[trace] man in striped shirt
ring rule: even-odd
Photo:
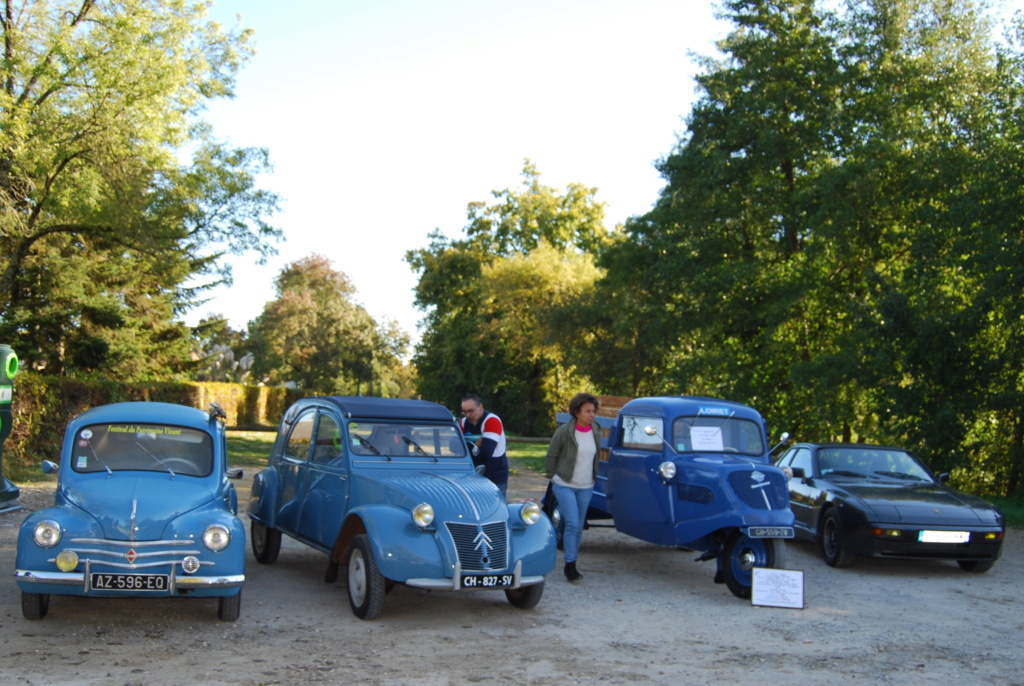
[[[474,394],[468,394],[462,399],[461,408],[463,416],[459,421],[459,426],[466,438],[473,441],[479,447],[479,454],[473,458],[476,465],[484,467],[484,476],[497,485],[504,497],[506,495],[509,469],[506,453],[506,438],[501,420],[498,416],[484,409],[481,398]]]

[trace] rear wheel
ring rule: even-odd
[[[372,620],[380,616],[383,609],[386,583],[379,571],[373,557],[371,548],[368,538],[364,533],[355,537],[352,542],[347,563],[347,585],[350,604],[355,615],[361,619]]]
[[[24,618],[28,620],[41,620],[47,615],[50,598],[50,594],[40,594],[28,593],[22,592],[22,608]]]
[[[959,560],[958,564],[962,570],[975,573],[983,573],[991,570],[994,565],[995,561],[991,560],[986,561],[970,560]]]
[[[784,568],[786,563],[785,544],[782,539],[773,539],[751,538],[741,531],[737,530],[730,537],[724,549],[722,569],[725,583],[731,592],[738,597],[746,599],[751,597],[753,573],[754,567],[769,568]]]
[[[544,582],[541,583],[516,589],[509,589],[505,591],[506,596],[510,604],[519,609],[533,609],[540,602],[544,589]]]
[[[857,555],[849,550],[842,534],[841,525],[838,513],[833,509],[829,509],[823,517],[820,529],[821,547],[824,560],[828,565],[839,568],[851,566],[855,561]]]
[[[251,520],[251,533],[250,538],[252,550],[256,560],[263,564],[271,564],[275,562],[279,555],[281,544],[281,532],[273,528],[269,528],[255,520]]]
[[[219,598],[218,618],[223,621],[230,622],[234,622],[239,618],[240,612],[240,606],[241,592],[231,596],[223,596]]]

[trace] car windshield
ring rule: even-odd
[[[74,471],[82,473],[132,471],[154,471],[189,476],[208,476],[213,470],[213,442],[210,434],[195,429],[159,424],[126,424],[111,423],[87,426],[78,430],[73,439],[71,465]]]
[[[385,422],[352,421],[348,425],[352,454],[357,455],[375,455],[390,458],[398,457],[402,458],[429,457],[434,459],[462,457],[466,455],[465,441],[461,433],[454,424],[428,424]]]
[[[823,448],[818,451],[819,472],[823,477],[830,474],[860,478],[891,478],[912,481],[933,481],[926,469],[911,454],[900,450],[863,447],[838,447],[834,448]]]
[[[763,435],[760,425],[753,420],[731,416],[705,415],[679,417],[674,421],[672,432],[672,444],[677,452],[726,452],[752,456],[762,456],[766,451]]]

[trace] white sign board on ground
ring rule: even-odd
[[[755,567],[753,571],[751,600],[753,605],[800,609],[804,609],[804,572],[799,570],[772,569]]]

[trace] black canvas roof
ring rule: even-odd
[[[421,400],[382,398],[358,396],[323,396],[318,399],[335,404],[346,416],[373,419],[395,419],[445,421],[453,421],[454,417],[450,410],[436,403]]]

